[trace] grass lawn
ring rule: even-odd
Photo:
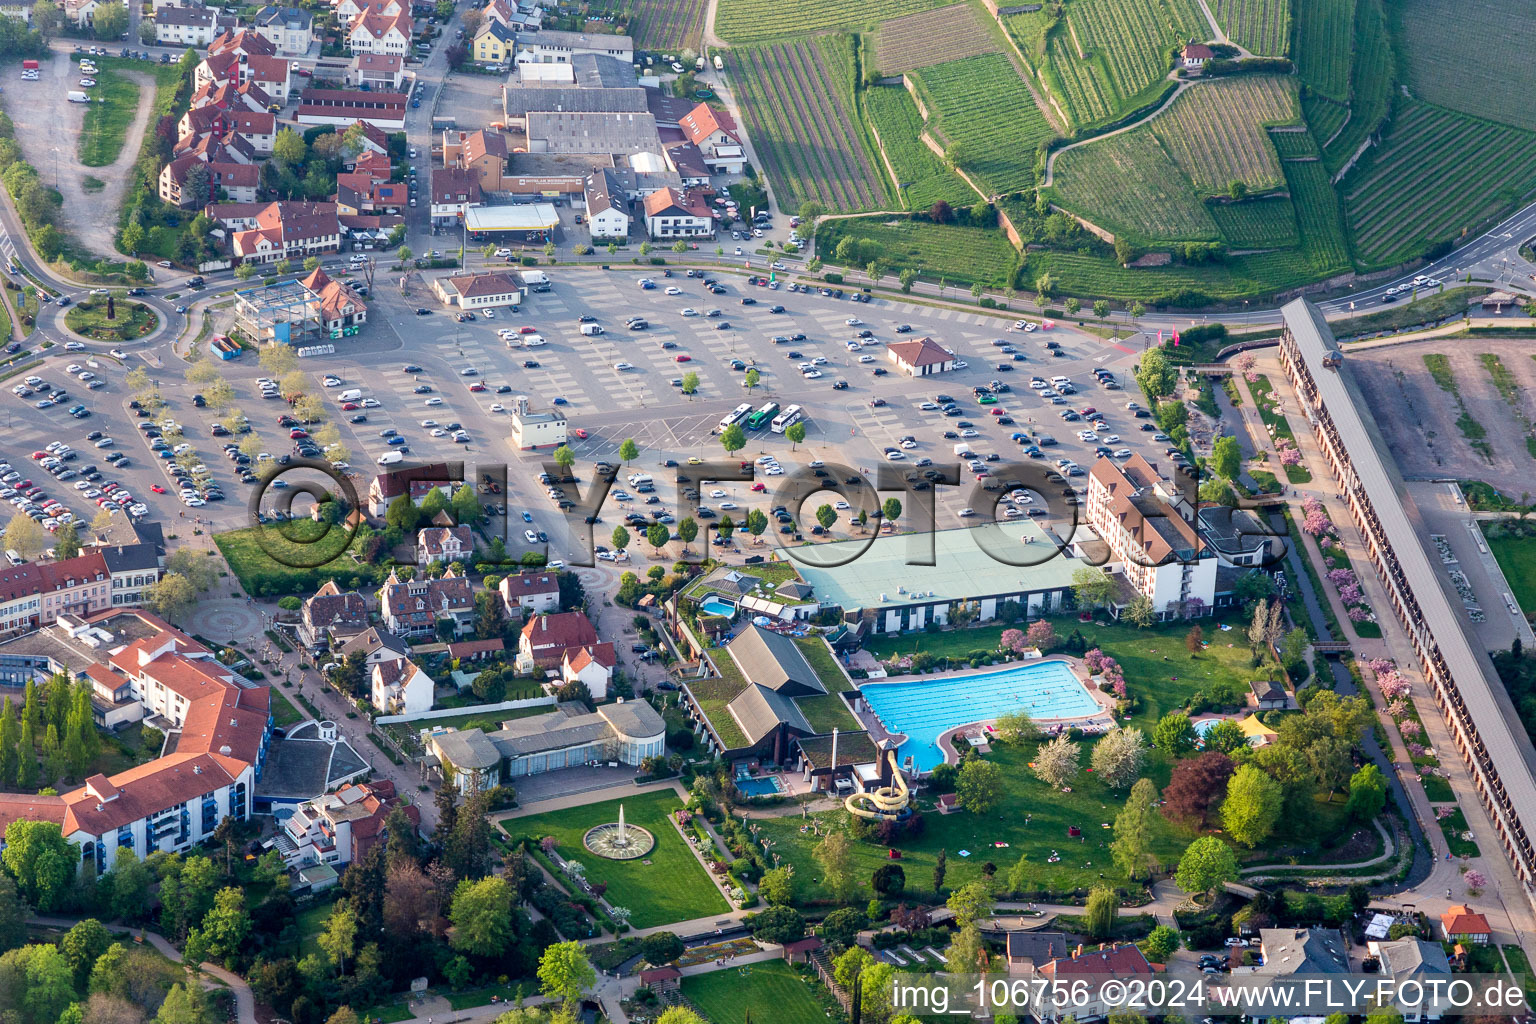
[[[158,317],[146,306],[140,303],[114,299],[114,319],[108,319],[106,302],[99,299],[82,301],[70,309],[65,316],[66,326],[78,334],[95,340],[114,341],[137,339],[153,331],[158,323]]]
[[[300,935],[300,956],[312,953],[322,953],[318,944],[318,937],[323,931],[333,907],[332,901],[324,901],[300,911],[297,918]]]
[[[419,727],[431,726],[436,727],[444,726],[461,730],[468,729],[479,729],[485,731],[496,731],[504,721],[548,713],[554,709],[553,704],[490,712],[483,711],[473,712],[458,716],[449,716],[411,723]]]
[[[725,912],[729,907],[691,851],[668,820],[668,814],[682,805],[673,791],[663,790],[549,813],[502,820],[501,827],[514,839],[526,836],[536,840],[546,836],[555,836],[561,856],[583,862],[590,883],[606,882],[608,886],[606,897],[611,903],[631,909],[630,925],[640,929]],[[656,846],[647,857],[628,862],[614,861],[589,854],[581,843],[586,832],[596,825],[617,820],[619,804],[623,803],[626,822],[646,827],[656,839]]]
[[[97,85],[92,92],[93,103],[86,110],[78,144],[79,160],[84,166],[97,167],[112,164],[120,155],[126,140],[126,133],[139,106],[140,88],[138,82],[104,67],[96,76]]]
[[[347,589],[359,589],[375,579],[374,567],[362,563],[359,555],[343,556],[343,545],[349,533],[342,527],[329,528],[307,518],[281,526],[251,527],[215,534],[214,540],[230,567],[248,593],[258,597],[271,597],[294,593],[309,594],[332,578]],[[264,544],[295,565],[281,564],[269,555]],[[265,536],[258,540],[257,530],[265,531]],[[318,532],[330,528],[329,534]]]
[[[1516,980],[1524,986],[1527,1004],[1536,999],[1536,974],[1532,973],[1529,961],[1520,945],[1506,944],[1502,948],[1507,963]]]
[[[1486,536],[1487,543],[1511,588],[1512,592],[1522,611],[1528,616],[1536,613],[1536,538],[1507,535]]]
[[[1287,419],[1276,402],[1269,400],[1266,396],[1277,393],[1267,377],[1261,374],[1251,387],[1261,419],[1269,429],[1272,437],[1276,439],[1284,438],[1294,442],[1295,438]],[[1303,483],[1310,482],[1312,478],[1309,470],[1303,465],[1288,465],[1282,466],[1289,481],[1293,483]]]
[[[1186,623],[1161,624],[1142,629],[1126,624],[1084,624],[1064,617],[1054,622],[1058,636],[1068,636],[1077,628],[1091,647],[1098,646],[1121,664],[1132,695],[1140,700],[1128,723],[1149,730],[1160,716],[1185,704],[1191,695],[1215,683],[1235,681],[1243,685],[1266,674],[1264,670],[1250,668],[1250,655],[1240,621],[1232,620],[1232,632],[1219,631],[1219,619],[1205,618],[1200,621],[1209,646],[1196,657],[1186,649],[1184,639],[1190,626]],[[873,638],[864,647],[881,660],[900,654],[927,651],[938,657],[963,657],[975,649],[996,650],[1005,625],[995,624],[973,628]]]
[[[1458,807],[1453,814],[1441,820],[1440,824],[1447,841],[1450,852],[1456,857],[1479,857],[1480,851],[1475,841],[1469,841],[1461,837],[1462,833],[1467,831],[1468,827],[1462,810]]]
[[[519,990],[506,986],[494,986],[449,993],[448,1000],[452,1009],[456,1011],[489,1005],[495,996],[499,1002],[515,1002],[523,993]]]
[[[304,721],[308,717],[285,696],[278,685],[273,685],[268,689],[271,695],[272,711],[274,723],[277,727],[284,727]]]
[[[1455,800],[1454,793],[1448,781],[1436,775],[1420,777],[1428,801],[1439,803],[1447,803]]]
[[[771,961],[738,968],[728,968],[682,979],[682,992],[700,1010],[707,1020],[721,1024],[742,1024],[750,1014],[754,1019],[782,1024],[825,1024],[830,998],[813,975],[802,976],[791,966],[782,962]]]

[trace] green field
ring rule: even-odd
[[[1011,192],[1034,185],[1033,166],[1037,147],[1055,135],[1010,59],[1002,54],[989,54],[953,61],[916,71],[912,75],[921,85],[931,122],[957,163],[980,182],[982,187],[996,192]]]
[[[826,222],[818,229],[818,248],[831,253],[842,238],[851,238],[869,241],[870,258],[884,258],[894,273],[909,267],[926,279],[965,286],[978,282],[988,285],[1007,286],[1018,255],[1001,231],[901,219],[862,218]]]
[[[1210,5],[1217,20],[1231,40],[1258,56],[1287,56],[1291,24],[1290,0],[1215,0]]]
[[[1061,294],[1142,302],[1151,305],[1169,304],[1187,308],[1260,296],[1308,283],[1316,277],[1306,256],[1293,248],[1267,253],[1230,257],[1221,263],[1202,266],[1173,265],[1147,268],[1124,268],[1111,257],[1071,252],[1029,252],[1025,280],[1033,282],[1043,273],[1050,273]]]
[[[1404,79],[1416,98],[1460,112],[1529,129],[1536,129],[1536,112],[1530,101],[1536,81],[1529,58],[1536,45],[1536,20],[1530,7],[1482,0],[1452,3],[1447,0],[1404,0],[1391,6],[1394,33],[1402,47]]]
[[[589,882],[607,882],[606,900],[632,910],[631,926],[643,928],[694,919],[727,911],[727,904],[667,817],[682,805],[674,791],[662,790],[547,813],[501,820],[502,827],[512,839],[555,836],[561,857],[579,860],[586,868]],[[619,803],[623,804],[626,822],[649,829],[657,844],[647,857],[633,861],[614,861],[588,854],[581,843],[585,832],[596,825],[617,820]]]
[[[735,45],[781,38],[803,39],[816,33],[874,25],[893,18],[942,6],[947,0],[873,0],[867,3],[851,4],[830,0],[721,0],[717,11],[715,29],[722,38]]]
[[[1510,585],[1512,593],[1521,609],[1528,617],[1536,616],[1536,538],[1508,535],[1502,535],[1502,531],[1488,531],[1491,524],[1485,523],[1483,527],[1488,545]]]
[[[874,66],[884,76],[900,75],[913,70],[961,58],[1000,51],[999,42],[981,21],[981,10],[969,3],[961,3],[933,10],[909,15],[883,23],[874,37]]]
[[[1340,213],[1337,195],[1330,184],[1323,165],[1316,161],[1287,161],[1283,165],[1294,208],[1297,212],[1302,240],[1302,252],[1318,278],[1350,269],[1349,247]]]
[[[97,298],[82,301],[67,311],[65,317],[66,326],[77,334],[90,339],[106,341],[136,340],[153,331],[160,320],[151,309],[141,303],[118,299],[113,302],[114,319],[108,319],[106,301]]]
[[[925,126],[914,102],[905,89],[897,87],[873,86],[862,93],[864,108],[883,146],[898,181],[912,183],[898,192],[908,209],[925,210],[941,199],[953,206],[968,205],[977,201],[976,193],[918,138]]]
[[[1325,96],[1346,104],[1349,96],[1352,27],[1354,23],[1355,0],[1295,0],[1295,12],[1292,55],[1303,83]]]
[[[1215,240],[1219,234],[1209,208],[1197,198],[1188,179],[1168,153],[1157,136],[1145,129],[1138,129],[1061,152],[1055,163],[1053,189],[1062,206],[1119,235],[1123,233],[1142,240]]]
[[[1344,182],[1346,209],[1358,259],[1367,264],[1388,265],[1419,256],[1433,242],[1461,237],[1501,214],[1536,188],[1536,134],[1472,118],[1427,103],[1403,103],[1386,129],[1380,146],[1371,150]]]
[[[826,1024],[830,1001],[825,989],[813,974],[801,975],[790,965],[781,961],[768,961],[738,968],[731,967],[682,979],[682,993],[713,1024],[741,1024],[748,1020],[786,1024]]]
[[[1305,130],[1297,131],[1273,130],[1268,133],[1271,141],[1282,160],[1291,159],[1317,158],[1320,154],[1317,145],[1311,133]]]
[[[257,597],[312,592],[332,577],[348,589],[356,589],[375,578],[374,568],[343,553],[348,531],[333,527],[327,532],[310,518],[281,526],[251,527],[215,534],[214,542],[247,593]],[[303,564],[324,563],[312,569],[298,568],[277,562],[263,546],[263,541],[285,560]],[[290,536],[309,543],[295,543],[286,540]],[[257,535],[258,530],[264,531],[260,540]]]
[[[1291,247],[1299,243],[1295,208],[1289,198],[1273,197],[1234,203],[1220,203],[1210,206],[1210,212],[1223,238],[1232,246],[1238,249]]]
[[[854,212],[882,207],[887,199],[881,177],[857,134],[848,128],[856,122],[843,90],[838,89],[830,77],[836,72],[823,48],[847,44],[847,37],[832,40],[803,40],[732,49],[729,58],[748,130],[781,208],[794,211],[808,198],[821,202],[829,212]]]
[[[126,134],[138,108],[140,99],[140,85],[125,75],[103,68],[95,77],[98,84],[91,92],[94,102],[87,107],[78,142],[79,161],[85,166],[94,167],[110,165],[119,157],[126,142]]]
[[[1211,31],[1194,0],[1078,0],[1067,5],[1064,19],[1051,33],[1048,78],[1055,77],[1075,127],[1096,123],[1124,113],[1152,98],[1172,69],[1171,50],[1192,38],[1205,39]]]
[[[1333,101],[1314,93],[1303,96],[1301,101],[1304,115],[1320,143],[1326,144],[1346,127],[1350,117],[1350,110],[1347,104]]]
[[[1277,187],[1283,180],[1275,150],[1265,126],[1295,123],[1299,117],[1294,84],[1285,78],[1248,76],[1213,80],[1183,92],[1169,109],[1148,124],[1171,157],[1184,171],[1200,194],[1224,192],[1232,181],[1242,181],[1252,192]]]
[[[1336,134],[1319,130],[1318,137],[1325,143],[1324,158],[1330,174],[1338,171],[1374,131],[1387,114],[1396,78],[1396,62],[1381,0],[1356,0],[1352,58],[1350,64],[1349,119]]]

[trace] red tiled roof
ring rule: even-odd
[[[1491,935],[1491,929],[1485,915],[1474,911],[1467,905],[1453,905],[1442,915],[1441,920],[1446,933],[1450,935]]]
[[[723,132],[735,139],[734,133],[722,125],[714,110],[705,103],[699,103],[691,112],[680,119],[679,125],[692,143],[698,145],[716,132]]]
[[[47,796],[13,793],[0,793],[0,835],[12,821],[20,820],[53,822],[62,826],[65,818],[65,803],[63,798],[57,795]]]
[[[112,778],[119,795],[109,801],[102,801],[84,787],[63,796],[65,810],[63,829],[66,836],[80,831],[99,836],[169,807],[184,803],[233,784],[235,779],[218,757],[210,754],[179,752],[130,769]]]
[[[1042,974],[1057,977],[1080,975],[1147,975],[1155,972],[1136,945],[1127,944],[1105,949],[1085,951],[1082,955],[1069,958],[1058,958],[1047,963],[1041,969]]]
[[[523,626],[522,635],[536,652],[558,647],[561,652],[567,648],[597,643],[598,639],[594,628],[584,613],[577,611],[538,615]]]
[[[888,345],[888,349],[891,354],[905,364],[916,367],[941,364],[955,359],[954,354],[945,349],[930,337],[919,339],[895,342]]]

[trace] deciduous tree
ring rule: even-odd
[[[1214,836],[1201,836],[1188,846],[1181,858],[1175,876],[1175,883],[1186,892],[1194,894],[1210,892],[1223,883],[1238,879],[1238,869],[1235,857],[1230,847]]]
[[[1117,866],[1134,882],[1148,879],[1158,864],[1150,846],[1154,824],[1157,790],[1152,780],[1143,778],[1135,783],[1125,804],[1115,819],[1111,852]]]
[[[1060,735],[1049,742],[1041,745],[1036,753],[1034,771],[1037,777],[1054,788],[1061,789],[1075,779],[1079,771],[1080,747],[1064,735]]]
[[[1163,814],[1171,820],[1204,828],[1211,810],[1225,798],[1227,782],[1236,767],[1227,755],[1216,751],[1207,751],[1198,756],[1175,763],[1169,783],[1163,790]]]
[[[1233,839],[1251,848],[1258,845],[1268,838],[1278,820],[1284,800],[1284,787],[1261,769],[1253,765],[1242,765],[1228,781],[1226,797],[1221,806],[1222,823]]]

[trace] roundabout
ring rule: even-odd
[[[82,338],[98,341],[130,341],[144,338],[156,330],[160,323],[160,314],[141,302],[94,297],[79,302],[64,313],[63,321],[68,330]]]

